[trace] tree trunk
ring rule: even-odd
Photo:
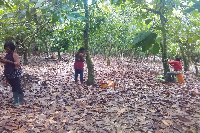
[[[131,50],[130,60],[131,64],[134,60],[134,49]]]
[[[94,84],[95,80],[94,71],[94,66],[91,59],[89,52],[89,15],[88,4],[88,0],[84,0],[84,7],[85,11],[86,23],[84,31],[84,42],[86,54],[87,55],[86,60],[87,65],[88,69],[88,76],[87,85],[90,85]]]
[[[47,41],[43,41],[45,42],[46,52],[48,58],[49,56],[49,51]]]
[[[182,56],[184,64],[184,71],[189,71],[189,62],[185,54],[183,47],[182,47],[180,43],[179,45]]]
[[[153,55],[153,62],[155,62],[155,55]]]
[[[195,65],[196,75],[198,78],[200,75],[199,71],[200,67],[200,65],[199,67],[196,63]]]
[[[104,58],[106,61],[106,52],[105,47],[103,47],[103,52]]]
[[[32,56],[31,55],[31,50],[29,48],[28,50],[27,54],[28,52],[28,57]]]
[[[57,47],[58,59],[61,59],[60,49],[61,48]]]
[[[147,50],[145,53],[146,61],[150,60],[149,59],[149,54]]]
[[[107,59],[107,66],[110,66],[110,52],[113,46],[113,42],[111,42],[111,44],[107,52],[106,61]]]
[[[25,50],[24,51],[24,55],[23,53],[24,57],[24,65],[28,65],[28,53],[27,49]]]
[[[164,71],[164,75],[165,77],[166,73],[170,71],[169,68],[167,57],[167,48],[166,37],[165,24],[165,20],[164,16],[160,15],[161,24],[163,29],[162,32],[163,41],[161,45],[162,49],[162,60]]]
[[[72,52],[73,56],[72,54],[73,58],[75,56],[74,43],[73,41],[72,43],[73,45],[72,50],[73,48]]]

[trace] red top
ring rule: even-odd
[[[79,60],[76,60],[74,64],[74,69],[76,69],[83,70],[84,66],[84,62]]]
[[[76,56],[75,54],[75,58],[74,69],[76,69],[83,70],[84,66],[84,58],[83,58],[81,53],[79,52],[77,52]]]
[[[174,67],[174,71],[178,71],[182,70],[182,67],[180,61],[168,61],[169,64]]]

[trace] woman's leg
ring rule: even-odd
[[[80,80],[82,84],[83,82],[83,70],[81,70],[79,71],[80,75]]]
[[[78,69],[75,69],[75,82],[77,82],[78,73]]]
[[[18,94],[19,102],[14,105],[17,106],[18,106],[22,104],[23,102],[24,95],[22,90],[20,78],[15,78],[15,86],[17,90]]]
[[[22,87],[21,86],[21,82],[20,78],[15,78],[15,86],[16,88],[15,89],[17,90],[18,94],[23,94]]]
[[[12,92],[17,92],[17,88],[15,86],[15,79],[7,79],[8,83],[10,84],[12,88]]]
[[[16,87],[15,88],[15,83],[14,79],[7,79],[8,83],[11,85],[13,94],[13,98],[14,100],[8,103],[13,104],[19,103],[18,102],[18,93]]]

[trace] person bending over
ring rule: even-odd
[[[166,74],[166,81],[170,82],[174,81],[174,76],[178,74],[182,73],[182,68],[180,60],[182,58],[176,58],[175,61],[168,61],[169,64],[173,67],[174,67],[174,71],[168,72]]]

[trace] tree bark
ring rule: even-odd
[[[196,73],[196,77],[197,75],[199,78],[200,74],[199,72],[200,70],[200,64],[197,62],[200,62],[199,60],[200,58],[199,56],[200,54],[196,55],[193,55],[191,58],[191,59],[194,64],[195,69]]]
[[[113,42],[111,40],[111,43],[109,49],[108,49],[106,58],[107,62],[107,66],[110,66],[110,52],[113,46]]]
[[[165,25],[165,20],[164,16],[160,13],[160,17],[162,28],[163,28],[162,33],[163,41],[161,45],[162,49],[162,60],[164,71],[164,75],[166,75],[166,73],[170,71],[169,68],[167,57],[167,42],[166,41],[167,37],[166,39],[167,34],[166,36]]]
[[[28,47],[25,46],[23,42],[22,44],[23,48],[24,61],[24,65],[28,65]],[[28,45],[29,47],[31,43],[34,38],[34,37],[33,35],[30,39],[29,43],[28,41]],[[25,41],[24,40],[24,42],[25,42]]]
[[[86,22],[84,32],[84,42],[86,55],[87,57],[86,56],[86,61],[88,69],[88,76],[87,85],[91,85],[94,84],[95,80],[94,70],[94,66],[91,59],[89,52],[89,15],[88,4],[88,0],[84,0],[84,6],[85,12]]]
[[[48,58],[49,56],[49,52],[48,45],[47,41],[43,41],[45,42],[46,52]]]
[[[182,56],[184,65],[184,71],[189,71],[189,62],[185,54],[185,52],[182,46],[181,45],[180,43],[179,45]]]
[[[23,56],[24,54],[24,65],[28,65],[28,52],[29,51],[25,50]]]
[[[58,59],[61,59],[60,49],[61,48],[57,47]]]
[[[166,26],[165,28],[166,24],[166,20],[164,16],[165,10],[166,10],[165,7],[165,0],[161,0],[159,1],[160,5],[160,10],[158,11],[152,9],[148,9],[146,10],[151,11],[156,14],[160,16],[161,23],[162,27],[162,33],[163,41],[160,45],[162,49],[162,60],[164,71],[164,77],[166,74],[169,70],[169,66],[167,60],[168,62],[167,57],[167,41],[166,43],[167,38],[166,31],[165,32]],[[158,1],[157,2],[158,4]]]
[[[199,77],[200,75],[199,70],[200,66],[199,68],[197,64],[195,64],[196,76]]]
[[[134,60],[134,49],[131,50],[130,60],[131,64]]]

